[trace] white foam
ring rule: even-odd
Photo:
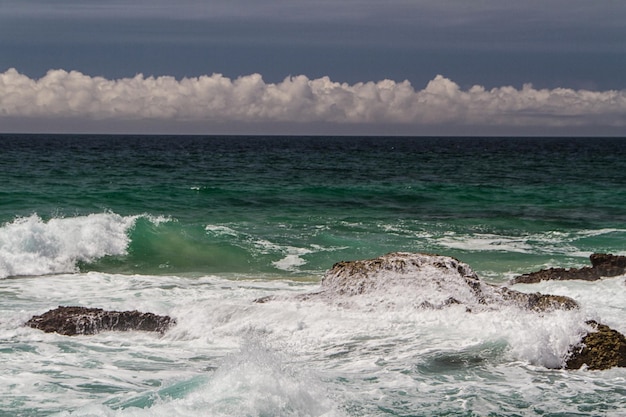
[[[562,311],[540,314],[511,307],[492,308],[468,312],[463,304],[437,310],[419,308],[422,298],[432,299],[440,294],[440,288],[423,288],[430,296],[417,295],[413,298],[406,289],[404,294],[393,288],[386,297],[380,293],[348,298],[342,302],[336,299],[331,303],[319,300],[303,302],[282,298],[262,304],[254,304],[249,301],[268,291],[265,283],[254,290],[240,287],[229,290],[231,298],[224,300],[224,293],[175,311],[180,324],[165,337],[189,341],[218,341],[223,345],[236,345],[241,336],[249,333],[264,335],[271,343],[286,346],[297,356],[334,368],[338,366],[351,372],[375,369],[375,362],[383,356],[388,361],[401,363],[406,356],[417,358],[434,350],[455,350],[487,342],[505,341],[509,356],[514,360],[550,368],[557,368],[563,365],[569,347],[581,337],[588,311]],[[285,284],[277,284],[276,289],[269,292],[288,295],[317,289],[316,284],[305,284],[286,293]],[[328,361],[329,355],[338,357],[337,362]],[[247,293],[248,297],[240,298]]]
[[[599,372],[547,370],[562,365],[568,346],[579,338],[586,318],[596,318],[625,333],[623,315],[626,309],[624,276],[598,282],[551,282],[514,288],[571,295],[581,303],[581,310],[539,314],[514,308],[468,311],[460,304],[441,309],[418,309],[410,295],[376,293],[376,298],[354,297],[351,303],[329,303],[319,300],[301,301],[292,295],[318,290],[318,283],[275,280],[230,280],[218,277],[193,278],[92,273],[1,281],[0,289],[5,296],[0,324],[0,344],[14,348],[0,368],[7,383],[0,385],[0,395],[6,399],[27,397],[25,407],[41,405],[42,413],[67,409],[63,416],[219,416],[234,415],[337,416],[345,409],[349,415],[386,415],[380,406],[400,415],[421,410],[425,416],[470,409],[477,414],[515,414],[517,404],[540,407],[543,413],[574,413],[581,404],[570,401],[582,392],[589,397],[583,405],[609,401],[616,407],[624,404],[620,393],[626,376],[623,369]],[[163,336],[136,332],[104,334],[70,339],[18,326],[20,320],[60,304],[75,304],[114,309],[136,309],[174,316],[178,324]],[[261,305],[252,301],[267,294],[278,297]],[[108,393],[87,386],[93,382],[112,389]]]
[[[547,293],[571,297],[577,301],[588,318],[600,321],[621,332],[626,334],[626,322],[623,318],[624,311],[626,311],[626,279],[623,275],[594,281],[573,280],[569,281],[542,281],[536,284],[518,284],[510,287],[518,291]]]
[[[271,263],[278,269],[286,271],[297,271],[299,266],[301,266],[307,263],[301,256],[311,253],[312,251],[308,249],[303,248],[289,247],[282,249],[287,252],[284,258],[277,261]]]
[[[280,245],[266,239],[255,239],[251,237],[249,239],[261,254],[270,255],[278,253],[284,256],[271,264],[277,269],[290,272],[298,271],[298,267],[306,264],[306,261],[301,256],[314,252],[312,251],[314,250],[305,248]]]
[[[572,232],[551,231],[535,234],[527,234],[520,236],[511,236],[486,233],[477,233],[469,235],[462,235],[451,232],[447,232],[441,237],[434,239],[437,244],[447,248],[474,251],[494,252],[492,251],[532,254],[556,254],[577,257],[588,257],[592,252],[579,249],[574,243],[582,239],[625,232],[623,229],[612,229],[585,230]],[[618,251],[613,254],[622,254]]]
[[[107,255],[125,255],[129,240],[127,232],[134,223],[137,217],[125,217],[112,213],[101,213],[68,218],[55,218],[45,221],[35,214],[4,224],[0,229],[0,278],[11,276],[52,274],[76,271],[76,262],[90,262]]]
[[[161,215],[157,216],[148,214],[142,214],[144,215],[130,217],[131,219],[135,219],[138,217],[142,217],[147,219],[152,223],[157,226],[161,225],[162,223],[166,223],[175,221],[175,219],[170,216],[165,216]]]
[[[449,235],[438,239],[437,243],[445,247],[455,249],[483,251],[502,251],[522,253],[527,253],[532,250],[532,246],[528,244],[525,238],[518,238],[494,235],[492,234],[477,234],[472,237]]]
[[[233,229],[229,227],[221,225],[208,225],[204,227],[206,228],[205,229],[208,233],[219,236],[231,236],[236,237],[240,234],[239,233]]]
[[[582,230],[575,233],[579,238],[583,238],[600,236],[610,234],[619,234],[626,233],[626,229],[608,228],[604,228],[602,229]]]
[[[60,413],[59,416],[115,416],[119,417],[134,416],[164,416],[168,417],[201,415],[211,417],[250,416],[321,417],[338,417],[343,415],[329,397],[319,380],[313,375],[291,365],[283,355],[264,345],[259,340],[246,340],[239,350],[226,356],[216,370],[199,378],[195,377],[180,381],[176,384],[181,388],[177,390],[165,388],[154,393],[159,397],[152,405],[144,408],[130,407],[114,410],[107,407],[90,405],[82,407],[73,412]],[[174,392],[175,398],[170,397],[170,392]]]

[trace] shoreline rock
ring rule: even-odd
[[[483,282],[469,266],[452,257],[419,253],[395,252],[374,259],[337,262],[323,277],[320,289],[316,292],[299,295],[295,298],[303,301],[319,299],[327,301],[344,303],[346,299],[366,295],[379,295],[388,300],[398,296],[414,298],[416,307],[428,309],[439,309],[454,305],[464,305],[469,313],[474,308],[494,308],[512,306],[541,313],[557,310],[569,310],[578,308],[578,303],[569,297],[537,293],[525,293]],[[41,315],[34,316],[24,324],[46,332],[55,332],[62,335],[90,335],[105,331],[126,331],[133,330],[163,333],[176,322],[170,317],[136,311],[108,311],[98,308],[60,306]],[[590,331],[576,344],[571,346],[564,367],[569,370],[578,369],[585,366],[590,370],[601,370],[616,367],[626,367],[626,337],[617,331],[594,321],[589,321]],[[603,273],[622,274],[626,265],[626,257],[618,257],[611,255],[595,254],[591,257],[593,266],[584,268],[582,273],[573,272],[587,276],[588,270],[596,268]],[[255,300],[259,304],[275,299],[271,296]]]
[[[28,326],[48,333],[55,332],[62,335],[90,335],[105,331],[126,331],[135,330],[163,333],[176,322],[168,316],[161,316],[151,313],[142,313],[138,311],[108,311],[98,308],[92,308],[72,306],[59,306],[58,308],[50,310],[43,314],[34,316],[24,324]]]
[[[570,349],[570,355],[565,364],[565,369],[571,370],[578,369],[586,365],[588,370],[602,370],[609,369],[613,367],[626,367],[626,337],[618,331],[614,330],[607,326],[593,321],[589,321],[586,323],[592,327],[592,331],[586,334],[579,343]]]
[[[568,297],[536,293],[525,293],[499,286],[486,283],[480,279],[470,266],[452,257],[421,253],[393,252],[374,259],[337,262],[323,277],[319,291],[298,296],[300,300],[318,299],[337,300],[367,294],[386,294],[392,291],[402,296],[415,297],[418,306],[424,308],[441,308],[451,305],[465,305],[468,310],[478,307],[496,307],[509,305],[540,312],[562,309],[568,310],[578,308],[577,302]],[[256,302],[265,302],[269,299],[261,299]]]
[[[546,280],[580,280],[593,281],[608,277],[612,277],[626,274],[626,256],[618,256],[609,254],[595,253],[590,256],[591,267],[573,268],[566,269],[564,268],[554,268],[544,269],[539,271],[521,275],[516,277],[511,280],[511,284],[526,283],[526,284],[535,283]]]

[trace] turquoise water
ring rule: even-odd
[[[76,260],[79,269],[129,273],[170,273],[319,274],[339,260],[371,257],[395,250],[436,252],[458,257],[496,279],[503,273],[528,271],[547,264],[578,265],[593,251],[624,253],[626,214],[626,140],[589,138],[419,138],[247,137],[6,136],[1,139],[0,222],[7,224],[36,214],[44,226],[48,220],[96,215],[140,216],[128,230],[130,240],[126,253]]]
[[[593,317],[625,333],[626,287],[622,276],[596,283],[573,282],[515,286],[520,290],[572,295],[582,306],[580,311],[539,317],[534,313],[507,310],[470,314],[459,308],[416,312],[410,301],[388,300],[395,308],[364,304],[351,307],[285,300],[259,305],[251,300],[273,294],[292,295],[317,289],[323,273],[337,261],[375,257],[393,251],[431,252],[455,257],[468,264],[484,279],[501,285],[517,274],[552,266],[584,266],[593,251],[626,255],[626,138],[214,137],[178,136],[0,135],[0,415],[327,416],[518,416],[621,415],[625,408],[624,370],[567,372],[557,369],[569,345],[580,338],[581,323]],[[117,309],[136,309],[175,316],[178,325],[161,337],[132,332],[69,338],[22,327],[27,318],[61,304]]]

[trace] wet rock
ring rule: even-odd
[[[413,305],[420,309],[440,309],[462,304],[468,312],[483,309],[493,310],[509,306],[542,313],[557,310],[569,310],[579,308],[575,300],[565,296],[519,292],[506,287],[490,284],[481,280],[470,266],[451,257],[419,253],[395,252],[373,259],[338,262],[324,276],[318,291],[297,296],[302,301],[321,300],[349,306],[349,300],[361,297],[373,297],[375,305],[388,305],[398,298],[403,297],[413,301]],[[577,369],[584,365],[591,369],[605,369],[616,366],[626,366],[626,340],[622,334],[603,325],[590,321],[593,331],[586,334],[580,343],[570,348],[570,355],[566,364],[566,369]],[[610,255],[597,255],[591,258],[595,268],[599,266],[605,271],[616,271],[622,261]],[[254,301],[262,304],[280,297],[271,296]]]
[[[523,283],[537,283],[544,280],[584,280],[591,281],[598,280],[605,277],[612,277],[626,274],[626,256],[619,256],[608,254],[595,253],[590,256],[592,267],[572,268],[567,269],[563,268],[551,268],[519,276],[512,280],[512,284]]]
[[[161,316],[150,313],[143,313],[136,311],[107,311],[99,308],[71,307],[60,306],[39,316],[33,316],[25,325],[47,332],[54,332],[64,335],[87,335],[94,334],[104,331],[124,331],[135,330],[156,332],[163,333],[176,322],[168,316]]]
[[[299,296],[302,300],[320,298],[334,300],[369,294],[393,295],[414,298],[416,306],[438,308],[459,304],[464,305],[470,310],[479,306],[496,307],[511,305],[536,311],[548,311],[556,309],[571,309],[579,307],[575,301],[567,297],[541,294],[537,293],[528,294],[483,282],[469,266],[452,257],[428,254],[396,252],[372,259],[338,262],[324,275],[319,292]]]
[[[626,367],[626,337],[622,334],[605,325],[592,321],[586,323],[592,327],[592,331],[585,335],[579,344],[573,347],[570,351],[570,356],[566,362],[566,369],[578,369],[585,365],[591,370],[602,370],[614,367]]]
[[[535,311],[571,310],[578,308],[578,303],[571,298],[565,296],[537,293],[523,293],[503,287],[498,287],[498,291],[502,293],[502,299],[512,302],[519,307]]]

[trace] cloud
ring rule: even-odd
[[[438,75],[422,89],[416,89],[407,81],[398,82],[390,80],[350,84],[334,82],[328,77],[310,79],[304,75],[289,77],[278,83],[266,83],[259,73],[231,79],[218,74],[187,78],[137,76],[112,80],[101,77],[92,77],[76,71],[51,70],[40,79],[31,79],[12,68],[0,74],[0,120],[16,118],[35,120],[148,121],[204,123],[207,127],[214,123],[270,125],[278,123],[302,124],[427,126],[503,127],[574,128],[581,126],[599,126],[621,128],[626,126],[626,90],[593,91],[562,88],[552,89],[535,89],[530,83],[519,89],[507,86],[490,89],[479,86],[463,89],[450,79]]]

